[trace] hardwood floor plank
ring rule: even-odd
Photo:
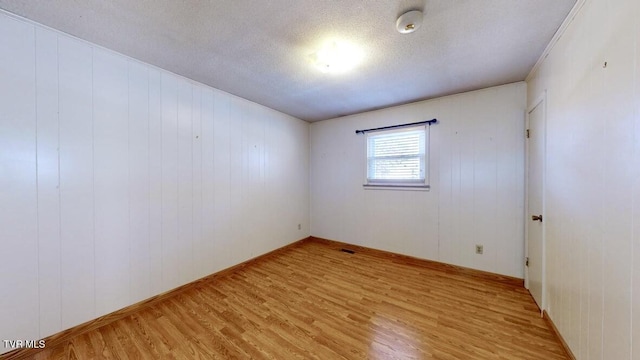
[[[354,246],[354,255],[339,251],[345,244],[318,239],[310,239],[183,287],[179,291],[147,302],[135,311],[128,310],[124,316],[109,315],[113,321],[62,341],[30,357],[34,359],[414,359],[462,360],[477,359],[563,360],[567,358],[555,334],[550,331],[528,293],[517,279],[468,270]]]

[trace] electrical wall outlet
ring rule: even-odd
[[[477,244],[475,246],[476,251],[475,249],[476,254],[483,254],[483,245]]]

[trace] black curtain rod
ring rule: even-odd
[[[432,125],[430,124],[435,124],[439,121],[438,120],[434,118],[435,119],[424,121],[411,123],[395,125],[376,128],[360,130],[356,130],[355,133],[358,134],[363,134],[367,132],[383,130],[397,128],[411,126],[425,124]]]

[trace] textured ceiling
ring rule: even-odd
[[[0,0],[0,8],[162,68],[308,121],[315,121],[425,99],[523,80],[531,69],[574,4],[575,0],[274,0],[265,1],[245,0],[107,0]],[[319,72],[311,63],[310,56],[326,40],[344,40],[357,44],[364,52],[364,62],[351,72],[337,75]],[[425,13],[424,24],[416,33],[401,35],[395,29],[396,17],[410,9],[422,9]]]

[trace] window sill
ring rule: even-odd
[[[388,190],[411,191],[430,191],[430,185],[399,185],[383,184],[385,185],[379,184],[363,184],[363,188],[366,190]]]

